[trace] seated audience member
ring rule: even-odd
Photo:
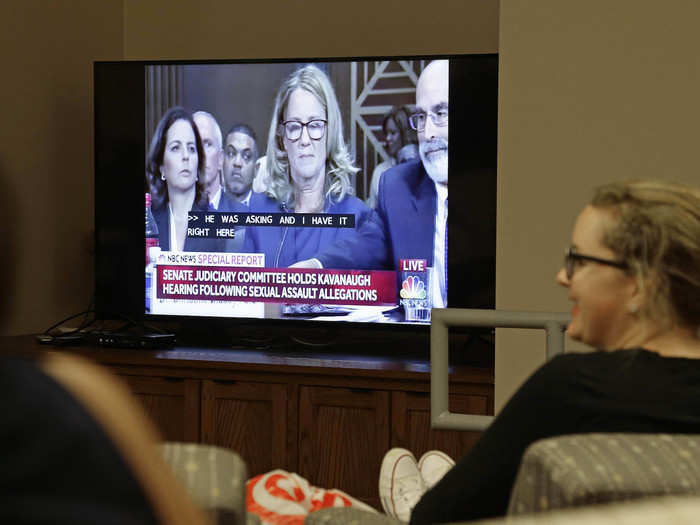
[[[387,170],[398,163],[398,154],[401,149],[410,144],[417,145],[417,139],[416,132],[409,126],[409,117],[413,112],[412,108],[405,106],[394,106],[384,117],[382,127],[384,134],[384,145],[385,151],[389,158],[378,164],[373,171],[370,184],[370,194],[365,203],[372,209],[376,206],[380,176]]]
[[[377,205],[370,217],[355,233],[325,248],[321,247],[313,258],[297,262],[294,267],[342,269],[399,269],[399,259],[424,259],[433,270],[430,294],[433,307],[439,308],[447,306],[446,267],[448,173],[448,127],[449,63],[446,59],[430,62],[419,77],[416,89],[416,111],[409,119],[410,125],[417,131],[420,160],[401,164],[387,170],[380,178]]]
[[[430,463],[435,472],[426,476],[432,478],[448,470],[433,488],[424,492],[436,480],[424,478],[414,456],[407,450],[393,449],[385,456],[380,475],[380,497],[386,513],[415,524],[440,523],[472,520],[504,514],[523,453],[535,440],[566,434],[594,432],[669,433],[700,433],[700,220],[700,189],[658,182],[634,181],[613,183],[599,188],[575,221],[571,244],[555,280],[566,289],[573,306],[567,335],[599,350],[591,353],[569,353],[557,356],[538,369],[513,395],[471,451],[452,467],[449,458],[432,455]]]
[[[202,142],[205,158],[205,189],[208,195],[210,208],[217,212],[222,193],[221,175],[223,158],[222,153],[222,137],[221,130],[215,118],[210,113],[203,111],[198,111],[193,114],[193,119],[198,129]]]
[[[149,150],[146,168],[148,185],[152,195],[152,210],[159,229],[159,245],[162,250],[179,251],[221,251],[222,245],[218,239],[188,237],[188,216],[190,211],[205,211],[209,209],[207,193],[205,189],[204,158],[204,151],[198,129],[190,113],[180,107],[174,107],[167,111],[156,128]]]
[[[245,124],[235,124],[229,131],[226,136],[224,148],[224,160],[223,165],[225,189],[225,195],[222,207],[223,211],[236,211],[236,203],[240,203],[249,208],[252,191],[252,184],[255,173],[256,160],[258,156],[258,151],[255,132],[251,127]]]
[[[351,176],[359,170],[353,166],[343,138],[341,115],[335,93],[326,75],[315,66],[309,65],[297,70],[286,79],[277,93],[267,146],[266,163],[270,176],[270,183],[266,194],[254,193],[250,200],[251,212],[277,212],[354,214],[356,227],[360,227],[370,212],[363,202],[352,195]],[[352,234],[353,228],[317,227],[247,227],[245,251],[265,254],[265,264],[269,267],[285,267],[301,259],[309,258],[326,245]]]

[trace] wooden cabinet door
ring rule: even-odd
[[[448,430],[431,430],[430,425],[430,402],[429,393],[415,392],[401,392],[397,391],[392,393],[392,432],[391,443],[392,447],[403,447],[413,452],[417,459],[426,451],[436,449],[445,452],[456,460],[466,453],[479,439],[481,432]],[[450,394],[449,401],[450,412],[483,415],[492,414],[491,401],[489,395],[468,394]]]
[[[381,510],[378,493],[378,474],[382,459],[389,447],[389,392],[361,389],[299,386],[299,473],[313,485],[325,488],[337,488]]]
[[[277,468],[289,468],[288,462],[287,417],[287,385],[267,383],[227,381],[223,382],[204,380],[202,387],[202,442],[229,448],[237,452],[246,461],[249,477]]]
[[[140,400],[146,411],[158,428],[163,439],[167,441],[192,442],[198,442],[200,438],[200,384],[198,380],[191,379],[121,375],[120,377],[126,382],[135,396]]]

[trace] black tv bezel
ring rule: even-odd
[[[132,159],[132,165],[143,166],[145,143],[145,84],[144,65],[159,65],[318,63],[346,62],[351,61],[469,59],[477,72],[480,67],[496,76],[493,82],[494,121],[489,123],[492,143],[483,142],[488,153],[468,162],[465,169],[491,169],[496,178],[498,71],[498,53],[462,53],[421,55],[236,59],[132,60],[94,61],[93,68],[95,219],[95,311],[98,319],[130,319],[172,329],[177,332],[181,341],[214,345],[254,344],[270,338],[256,335],[262,331],[301,342],[323,345],[324,341],[350,334],[355,342],[392,342],[402,345],[415,342],[426,350],[430,324],[334,322],[307,319],[231,318],[176,315],[148,315],[143,308],[143,266],[138,263],[144,255],[143,212],[144,173],[140,172],[127,186],[105,178],[101,171],[124,155]],[[111,68],[119,69],[119,80],[112,87],[120,94],[121,102],[104,104],[104,98],[112,94],[101,92],[100,85]],[[472,144],[482,139],[476,134],[450,128],[450,144]],[[101,148],[99,142],[105,138],[99,132],[105,119],[120,124],[110,129],[112,148]],[[493,294],[491,308],[495,306],[495,202],[493,202]],[[105,212],[107,201],[121,201],[120,211]],[[450,169],[452,174],[457,151],[450,147]],[[135,103],[142,111],[123,111]],[[450,71],[450,94],[456,80]],[[130,76],[125,76],[124,68],[134,68]],[[109,173],[125,171],[112,168]],[[454,110],[451,96],[451,115]],[[450,306],[466,307],[458,303]],[[450,298],[455,294],[449,289]]]

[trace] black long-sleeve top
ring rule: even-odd
[[[700,433],[700,359],[670,358],[642,349],[580,354],[566,354],[555,357],[535,372],[510,399],[471,451],[458,462],[433,489],[426,493],[412,512],[411,524],[439,523],[470,520],[506,514],[511,490],[525,449],[536,440],[560,435],[591,432],[670,433]]]

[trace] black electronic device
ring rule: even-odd
[[[86,339],[83,333],[73,333],[71,334],[63,334],[55,335],[41,334],[36,336],[36,340],[41,344],[55,346],[76,346],[84,344]]]
[[[286,129],[270,130],[276,92],[295,72],[311,64],[325,75],[337,101],[339,118],[334,121],[341,131],[350,158],[359,171],[349,178],[351,192],[362,200],[369,196],[373,168],[389,159],[383,117],[394,105],[415,109],[417,79],[432,60],[448,60],[450,73],[444,80],[449,91],[449,249],[447,253],[448,306],[487,309],[495,307],[496,177],[498,83],[498,57],[495,53],[454,55],[260,60],[172,61],[115,61],[94,63],[96,280],[96,310],[98,318],[125,317],[177,324],[178,336],[193,333],[225,344],[242,332],[282,335],[331,322],[341,338],[361,340],[363,331],[380,340],[419,334],[426,342],[429,319],[417,317],[407,320],[403,288],[410,298],[420,294],[409,270],[422,271],[419,278],[425,280],[429,270],[415,257],[402,270],[397,262],[375,267],[294,271],[278,264],[268,255],[262,263],[250,257],[260,252],[203,250],[190,251],[162,250],[149,271],[144,262],[144,193],[154,190],[145,177],[147,155],[162,116],[176,105],[191,113],[201,110],[214,115],[222,132],[224,156],[228,129],[235,123],[245,123],[256,133],[259,156],[270,156],[275,139],[284,144]],[[278,251],[293,237],[306,233],[278,221],[295,219],[293,211],[281,206],[276,216],[249,208],[253,222],[247,228],[287,228]],[[116,338],[99,344],[144,346],[152,343],[142,339]],[[192,233],[206,227],[207,211],[189,216]],[[383,276],[385,291],[373,304],[370,283]],[[311,299],[313,285],[310,278],[327,281],[323,297]],[[418,215],[407,202],[405,213],[399,220],[414,224]],[[286,276],[283,284],[269,281],[275,273]],[[429,106],[427,118],[434,119],[439,108]],[[220,214],[209,213],[219,227],[223,226]],[[435,227],[432,222],[415,224],[415,229]],[[308,123],[302,122],[301,136],[306,140]],[[269,215],[276,225],[262,225]],[[348,292],[366,286],[368,293]],[[352,276],[369,275],[365,281]],[[359,299],[352,304],[342,303],[349,299]]]
[[[143,334],[124,332],[112,332],[108,331],[102,332],[97,331],[86,334],[85,339],[92,344],[106,347],[144,349],[164,349],[173,348],[176,343],[176,336],[173,334],[167,334],[157,333]]]

